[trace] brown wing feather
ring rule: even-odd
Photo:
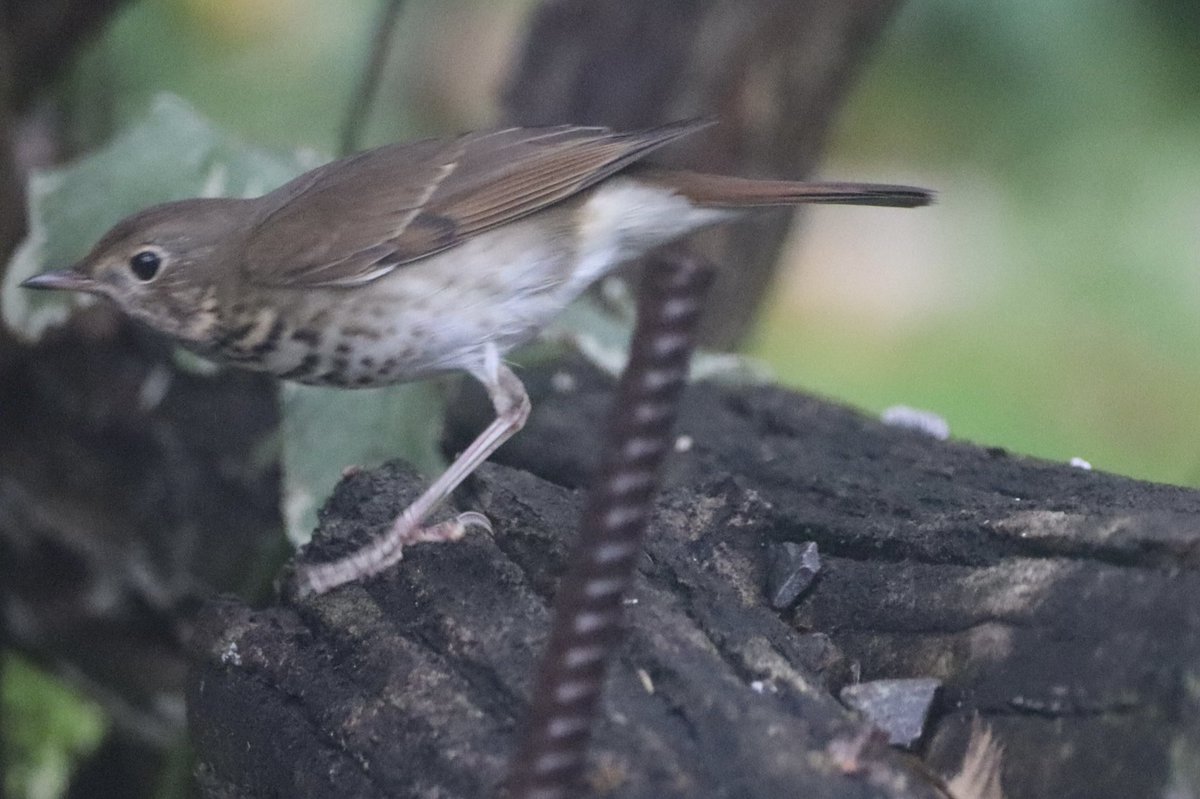
[[[391,250],[385,243],[410,226],[429,196],[462,154],[462,138],[391,145],[336,161],[306,173],[260,199],[266,210],[247,241],[245,267],[247,278],[255,284],[273,286],[305,286],[350,284],[371,279],[373,273],[384,273]]]
[[[351,286],[371,281],[403,265],[452,247],[473,235],[520,218],[573,195],[615,173],[660,146],[709,124],[690,120],[639,132],[621,133],[591,127],[515,128],[445,139],[387,146],[328,164],[298,178],[262,198],[264,212],[246,244],[247,279],[259,285],[292,287]]]

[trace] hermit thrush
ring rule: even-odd
[[[457,538],[468,524],[487,524],[480,514],[467,513],[450,522],[423,528],[423,519],[499,446],[522,427],[531,408],[523,386],[501,359],[506,352],[529,340],[592,283],[619,265],[690,232],[735,217],[741,208],[818,202],[912,207],[930,203],[929,191],[901,186],[763,181],[654,169],[638,163],[647,153],[707,124],[684,122],[626,134],[593,127],[516,128],[381,147],[321,166],[256,199],[189,199],[148,208],[117,223],[76,266],[30,278],[25,287],[87,291],[111,299],[123,312],[206,356],[304,383],[350,387],[382,386],[451,371],[466,371],[485,385],[497,417],[383,536],[342,560],[308,567],[298,575],[301,589],[319,593],[397,562],[406,543]]]

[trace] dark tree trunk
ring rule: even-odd
[[[74,61],[80,51],[129,0],[4,0],[0,5],[0,274],[24,232],[23,167],[32,166],[19,164],[16,153],[17,129],[20,120]]]
[[[632,128],[697,116],[714,116],[721,123],[672,147],[672,164],[700,170],[757,177],[804,178],[815,170],[836,114],[883,28],[900,5],[898,0],[658,0],[547,0],[536,10],[519,61],[503,95],[507,117],[515,124],[586,123]],[[712,295],[712,311],[704,320],[704,339],[710,345],[729,347],[743,338],[771,282],[777,258],[793,217],[789,211],[762,213],[699,238],[696,250],[724,268]]]
[[[8,63],[13,75],[11,100],[18,109],[27,108],[41,92],[62,76],[85,44],[98,33],[121,8],[128,4],[128,0],[5,0],[0,6],[0,29],[9,51]]]
[[[1009,799],[1158,796],[1196,760],[1197,703],[1189,688],[1200,651],[1199,493],[1014,456],[882,425],[852,411],[778,389],[699,384],[686,394],[679,431],[692,445],[672,460],[627,618],[631,634],[609,683],[588,782],[604,796],[871,797],[942,796],[917,761],[863,737],[862,724],[834,698],[859,678],[932,677],[944,684],[917,752],[942,774],[955,769],[974,713],[995,729],[1004,747],[1004,783]],[[497,531],[454,544],[416,546],[387,574],[319,598],[254,610],[232,600],[209,606],[196,643],[203,658],[191,681],[191,722],[208,796],[490,797],[515,742],[564,552],[572,537],[607,395],[594,373],[578,371],[574,393],[554,393],[548,373],[529,377],[536,408],[530,424],[475,481],[471,506],[489,514]],[[410,472],[394,467],[348,478],[328,505],[310,557],[326,559],[375,534],[420,488]],[[817,542],[824,564],[813,587],[792,607],[773,609],[766,599],[768,576],[784,542]],[[463,433],[478,425],[464,410]]]

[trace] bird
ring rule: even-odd
[[[757,207],[819,203],[914,207],[931,203],[933,192],[912,186],[760,180],[655,167],[642,160],[653,151],[710,125],[712,120],[687,120],[629,132],[589,126],[513,127],[383,146],[324,164],[257,198],[190,198],[149,207],[118,222],[73,266],[36,275],[21,284],[29,288],[83,292],[107,299],[126,315],[202,356],[301,383],[352,388],[376,387],[455,372],[469,374],[486,388],[496,417],[398,518],[384,534],[340,560],[306,565],[297,573],[301,594],[318,594],[391,567],[412,542],[456,540],[471,526],[491,527],[484,515],[468,511],[449,521],[426,526],[425,519],[494,451],[525,425],[531,405],[520,379],[503,360],[509,351],[529,341],[592,284],[619,266],[702,228],[727,222]]]

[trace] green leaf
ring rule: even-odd
[[[30,799],[48,799],[63,795],[73,768],[99,746],[106,731],[107,722],[101,709],[64,683],[15,655],[9,653],[0,658],[0,718],[4,719],[7,771],[0,786],[0,795]]]

